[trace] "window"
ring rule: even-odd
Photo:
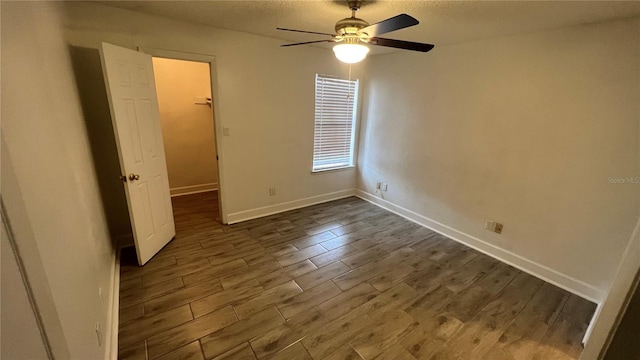
[[[331,77],[324,75],[316,75],[315,86],[315,116],[314,139],[313,172],[349,167],[354,165],[354,153],[355,123],[358,94],[358,80],[350,80]]]

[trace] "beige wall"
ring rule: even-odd
[[[214,132],[213,111],[211,106],[195,104],[194,99],[211,97],[211,88],[209,64],[200,62],[186,61],[153,57],[153,63],[162,129],[170,186],[172,194],[176,194],[217,188],[218,181]]]
[[[640,184],[610,184],[609,177],[640,178],[639,134],[640,104],[640,37],[637,19],[575,27],[436,48],[426,55],[403,52],[373,57],[369,63],[361,137],[358,188],[373,195],[376,181],[388,182],[389,186],[385,199],[431,221],[455,236],[468,241],[489,253],[509,256],[511,260],[546,273],[549,278],[567,287],[580,288],[593,298],[601,299],[608,290],[640,211],[639,200]],[[505,223],[502,236],[483,229],[486,218]]]
[[[218,147],[220,158],[220,172],[219,180],[223,187],[223,201],[228,213],[235,213],[353,189],[355,185],[355,169],[317,174],[311,174],[313,143],[314,96],[314,78],[316,73],[343,76],[348,75],[348,67],[336,60],[331,50],[312,47],[281,48],[282,41],[254,35],[190,24],[149,15],[87,3],[70,2],[65,4],[67,11],[67,38],[71,45],[96,49],[102,41],[134,49],[138,46],[142,48],[164,49],[215,56],[217,65],[218,105],[216,112],[216,126],[229,128],[231,136],[224,136]],[[353,76],[362,78],[360,65],[353,68]],[[277,196],[269,196],[268,188],[276,186]]]
[[[60,11],[57,4],[49,2],[1,2],[2,120],[2,191],[10,222],[32,229],[32,236],[28,236],[26,230],[16,234],[16,241],[23,249],[27,248],[39,252],[41,264],[33,260],[25,261],[27,272],[33,279],[38,278],[36,292],[50,294],[52,305],[47,301],[38,305],[45,314],[45,326],[51,327],[59,321],[59,327],[47,333],[54,345],[54,357],[62,359],[103,359],[108,352],[109,314],[115,255],[107,224],[95,169],[102,164],[94,163],[87,128],[89,121],[84,118],[68,47],[63,37]],[[11,163],[17,182],[6,180],[5,163]],[[101,324],[102,333],[99,346],[95,330],[96,322]],[[23,205],[24,213],[18,211],[17,204]],[[100,287],[104,292],[99,296]]]

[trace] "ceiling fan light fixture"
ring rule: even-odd
[[[351,44],[347,43],[345,44],[339,44],[334,46],[333,50],[337,59],[345,63],[353,64],[362,61],[367,55],[370,49],[366,46],[361,44]]]

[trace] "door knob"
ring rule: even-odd
[[[141,179],[139,178],[141,177],[137,174],[130,173],[128,177],[130,181],[133,181]]]

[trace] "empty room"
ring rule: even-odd
[[[0,350],[2,359],[194,359],[451,359],[455,360],[640,359],[640,1],[246,1],[4,1],[0,2],[2,273]]]

